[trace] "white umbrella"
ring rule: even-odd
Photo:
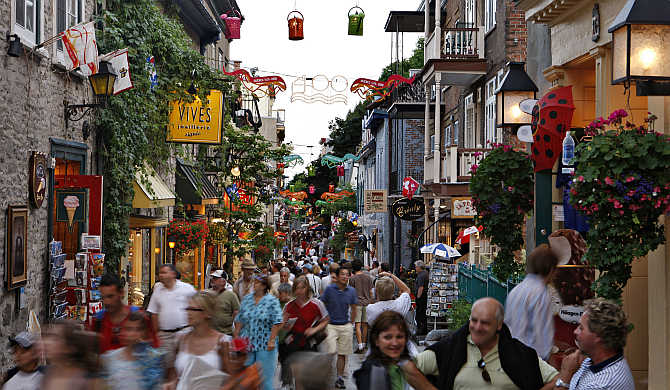
[[[456,249],[452,247],[442,243],[435,243],[431,244],[427,244],[420,248],[420,252],[426,254],[432,254],[436,256],[448,258],[456,257],[460,257],[462,255]]]

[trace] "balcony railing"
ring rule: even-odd
[[[434,177],[434,160],[433,156],[429,156],[431,157],[425,157],[424,160],[424,183],[431,183],[435,182]]]
[[[458,148],[458,177],[465,177],[469,178],[471,176],[471,172],[470,172],[472,165],[476,164],[478,165],[485,156],[491,149],[477,148],[468,149],[464,148]]]
[[[420,80],[416,80],[411,86],[406,84],[394,90],[391,94],[391,101],[394,103],[425,103],[425,99],[426,93],[424,85]]]
[[[483,45],[484,32],[482,27],[460,27],[458,28],[448,28],[444,29],[441,53],[441,58],[450,60],[475,59],[484,59],[484,43]]]

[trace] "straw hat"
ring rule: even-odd
[[[242,269],[255,269],[257,268],[255,263],[254,262],[251,258],[245,258],[242,263],[241,266]]]

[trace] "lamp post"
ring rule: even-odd
[[[173,265],[174,263],[174,254],[175,242],[172,240],[171,239],[168,243],[168,245],[170,249],[170,260]]]
[[[118,74],[110,62],[105,61],[101,61],[97,73],[89,76],[89,81],[97,101],[96,103],[76,104],[70,104],[64,100],[64,116],[67,129],[69,121],[79,121],[92,110],[104,107],[108,98],[113,94],[115,82],[118,76]],[[84,139],[88,138],[88,134],[84,134]]]
[[[633,81],[636,85],[638,96],[670,96],[670,13],[667,12],[670,2],[654,0],[628,0],[608,30],[612,35],[612,84],[623,84],[628,88]]]
[[[519,105],[522,101],[529,99],[536,99],[536,95],[538,88],[528,75],[524,69],[525,62],[508,62],[508,70],[503,79],[500,86],[496,92],[496,107],[497,111],[496,122],[496,127],[509,128],[519,127],[532,121],[532,116],[522,111]]]

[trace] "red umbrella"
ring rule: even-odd
[[[532,158],[535,163],[535,172],[553,168],[554,163],[561,154],[562,144],[566,131],[570,129],[573,115],[575,108],[573,102],[572,87],[568,86],[552,90],[539,100],[537,104],[533,107],[531,128],[533,133]]]

